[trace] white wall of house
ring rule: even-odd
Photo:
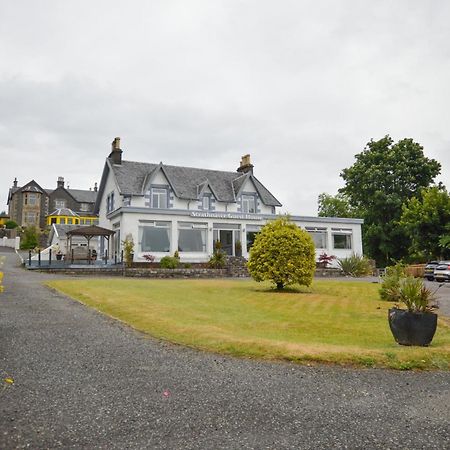
[[[238,213],[216,211],[210,212],[195,210],[181,212],[177,211],[131,208],[124,207],[107,220],[106,227],[120,232],[120,240],[124,240],[127,235],[131,235],[135,244],[135,261],[145,261],[143,254],[152,254],[158,262],[163,256],[172,255],[178,250],[182,261],[187,262],[201,262],[208,261],[214,249],[214,240],[218,238],[223,242],[230,238],[230,245],[227,250],[231,254],[236,254],[235,242],[240,240],[242,247],[242,256],[248,257],[247,239],[249,233],[257,232],[267,221],[275,219],[277,215],[249,215]],[[361,221],[354,219],[323,219],[311,217],[293,216],[293,220],[298,226],[312,233],[317,244],[323,243],[315,248],[317,260],[322,252],[341,258],[349,256],[353,253],[362,255]],[[147,227],[160,228],[155,233],[164,234],[168,239],[166,251],[154,251],[146,249],[145,239],[142,234]],[[189,227],[196,230],[192,232],[201,236],[205,244],[201,251],[184,251],[179,234]],[[116,250],[120,251],[120,244]],[[317,232],[320,237],[314,236]]]
[[[99,204],[99,226],[103,227],[102,222],[102,218],[105,218],[107,214],[107,197],[113,193],[114,195],[114,209],[117,209],[123,206],[123,196],[119,194],[118,188],[111,170],[110,170],[106,181],[105,186],[101,200]]]

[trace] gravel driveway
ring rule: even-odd
[[[3,253],[8,258],[5,267],[5,291],[0,297],[0,366],[2,377],[11,376],[16,382],[0,392],[0,448],[73,448],[226,449],[417,448],[450,448],[450,372],[401,372],[368,369],[362,370],[302,366],[286,363],[261,362],[217,356],[165,343],[145,336],[78,303],[44,288],[39,282],[51,276],[27,272],[17,267],[17,259],[14,253]]]

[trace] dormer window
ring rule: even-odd
[[[168,207],[168,197],[167,190],[166,188],[152,187],[151,190],[151,207],[153,208],[157,208],[164,209]]]
[[[242,212],[247,213],[256,213],[256,199],[254,195],[244,195],[246,194],[242,195]]]

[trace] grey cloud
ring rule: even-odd
[[[376,139],[390,133],[395,140],[411,136],[424,145],[427,154],[443,162],[443,182],[448,184],[450,157],[446,117],[450,92],[449,75],[450,31],[447,25],[450,14],[448,2],[396,1],[284,1],[189,1],[137,1],[125,6],[114,2],[11,2],[3,5],[0,33],[0,203],[5,204],[7,191],[15,175],[23,182],[35,177],[44,186],[53,186],[58,175],[65,176],[74,188],[87,188],[98,180],[113,137],[121,136],[126,159],[234,170],[242,154],[251,153],[257,175],[291,213],[315,215],[318,194],[323,191],[334,193],[341,184],[339,174],[372,137]]]

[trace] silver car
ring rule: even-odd
[[[438,266],[435,268],[434,273],[434,277],[436,281],[450,281],[450,261],[440,261]]]

